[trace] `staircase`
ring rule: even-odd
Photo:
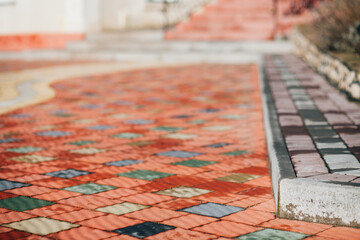
[[[180,23],[173,29],[167,32],[165,36],[169,40],[201,40],[206,41],[223,40],[227,41],[236,40],[269,40],[273,38],[275,29],[274,18],[272,11],[273,7],[273,0],[218,0],[213,3],[205,6],[201,12],[192,16],[186,21]]]

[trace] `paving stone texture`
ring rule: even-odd
[[[267,0],[215,0],[190,17],[187,21],[182,21],[172,29],[166,32],[165,37],[170,40],[174,39],[179,40],[200,40],[213,41],[224,40],[228,41],[245,40],[267,40],[272,39],[278,34],[282,35],[292,29],[294,25],[311,19],[311,15],[306,12],[299,12],[296,14],[291,14],[291,8],[293,8],[295,3],[294,0],[283,0],[279,1]],[[276,27],[274,19],[276,15]]]
[[[360,104],[348,101],[340,92],[329,84],[324,77],[317,74],[308,66],[298,58],[292,55],[283,55],[279,56],[268,56],[265,63],[267,75],[275,103],[280,125],[282,130],[295,172],[298,178],[307,178],[325,181],[358,183],[360,178]]]
[[[195,65],[193,66],[171,67],[78,77],[53,84],[56,94],[54,98],[45,102],[2,114],[0,120],[0,239],[276,239],[359,239],[360,230],[351,228],[279,219],[275,219],[275,208],[271,187],[263,126],[261,99],[256,65]],[[284,106],[284,113],[295,111],[292,97],[303,113],[302,118],[310,122],[306,126],[312,134],[286,134],[295,164],[297,154],[306,154],[302,161],[314,161],[317,165],[297,173],[312,177],[311,172],[328,173],[328,166],[333,166],[332,171],[342,172],[339,176],[354,177],[353,181],[357,179],[356,168],[349,170],[341,168],[333,161],[333,153],[325,144],[336,144],[346,157],[343,163],[353,168],[354,157],[358,157],[355,124],[341,124],[335,129],[328,123],[345,117],[358,121],[358,113],[353,113],[350,106],[341,111],[336,106],[340,103],[335,94],[330,98],[298,99],[297,92],[304,89],[296,87],[293,96],[285,95],[286,101],[277,101]],[[322,110],[315,108],[317,101],[331,101],[336,103],[325,105],[330,109],[328,119],[324,119],[317,113]],[[283,123],[290,124],[289,133],[299,130],[292,123],[300,124],[299,115],[285,114]],[[291,80],[290,72],[281,72],[282,76],[290,82],[276,80],[277,90],[300,82]],[[321,151],[325,151],[325,161],[318,155],[311,139],[318,141]],[[9,64],[11,69],[21,69],[27,63],[18,62]],[[309,96],[320,94],[315,88],[308,88]],[[37,134],[45,128],[51,129],[51,134]],[[294,135],[302,144],[291,145]],[[291,57],[286,57],[287,61],[296,61]],[[330,137],[321,138],[323,132]],[[338,119],[334,114],[343,116]],[[1,68],[7,70],[9,65]]]

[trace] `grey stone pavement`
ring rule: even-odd
[[[326,222],[334,224],[342,224],[359,227],[360,219],[360,202],[360,104],[349,100],[346,96],[333,87],[324,77],[318,74],[300,59],[293,55],[270,55],[265,57],[264,65],[267,90],[268,103],[267,108],[272,108],[272,112],[267,117],[273,120],[273,126],[268,132],[267,139],[276,144],[272,145],[269,150],[272,167],[272,177],[274,192],[276,196],[278,211],[280,216],[305,220]],[[271,158],[271,148],[274,149],[275,154]]]

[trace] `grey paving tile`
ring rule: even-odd
[[[206,203],[194,206],[180,210],[182,211],[190,213],[202,215],[211,217],[215,217],[220,218],[224,216],[244,210],[243,208],[214,203]]]
[[[0,191],[12,189],[18,188],[26,186],[30,186],[30,184],[18,182],[12,181],[1,179],[0,180]]]
[[[54,172],[46,173],[45,175],[56,177],[63,178],[70,178],[84,175],[91,174],[91,172],[84,171],[72,169],[66,169],[68,170],[63,170]]]
[[[193,152],[181,151],[173,150],[175,151],[170,151],[166,152],[158,153],[155,155],[164,156],[172,157],[183,158],[188,158],[198,156],[203,154],[201,153]]]

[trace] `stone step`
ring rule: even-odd
[[[164,36],[163,31],[161,30],[143,30],[141,31],[135,31],[113,32],[92,33],[88,33],[86,37],[86,40],[92,42],[96,42],[127,41],[125,42],[138,41],[144,42],[153,41],[162,41]]]
[[[249,42],[243,41],[244,42],[215,41],[211,42],[191,41],[176,41],[154,42],[114,42],[109,42],[105,43],[101,42],[76,42],[68,44],[67,49],[69,51],[75,53],[90,51],[102,51],[127,52],[125,53],[142,51],[143,52],[172,52],[176,53],[178,52],[201,53],[205,52],[214,53],[248,52],[267,53],[275,52],[284,49],[291,50],[291,44],[286,41],[274,41],[276,42],[264,41]]]
[[[178,31],[170,32],[166,33],[166,40],[176,40],[180,39],[184,40],[213,41],[237,41],[242,40],[240,41],[253,40],[271,40],[273,37],[273,30],[269,28],[270,29],[265,29],[253,31],[223,31],[225,32],[217,31],[211,31],[211,33],[208,31],[199,31],[195,30],[191,31],[187,30],[188,31]]]
[[[274,25],[274,23],[272,19],[271,18],[267,20],[260,19],[262,20],[248,21],[231,21],[224,23],[214,22],[211,24],[207,23],[209,22],[201,21],[195,21],[191,23],[185,23],[182,25],[177,27],[176,30],[180,30],[184,31],[187,30],[210,31],[217,30],[222,32],[231,31],[242,31],[253,30],[254,32],[259,31],[261,31],[265,29],[272,29]]]
[[[258,19],[265,20],[270,19],[268,18],[273,18],[273,14],[269,11],[267,12],[259,12],[255,15],[251,12],[247,12],[243,14],[232,14],[232,15],[225,13],[202,14],[195,14],[190,17],[189,21],[205,21],[211,24],[215,22],[219,22],[240,21],[253,21]]]
[[[201,12],[193,16],[187,21],[180,23],[173,29],[164,34],[166,39],[200,40],[207,40],[211,41],[218,40],[227,40],[231,41],[236,40],[268,40],[273,38],[274,32],[274,19],[271,11],[274,3],[270,0],[216,0],[213,4],[209,4],[204,7]]]

